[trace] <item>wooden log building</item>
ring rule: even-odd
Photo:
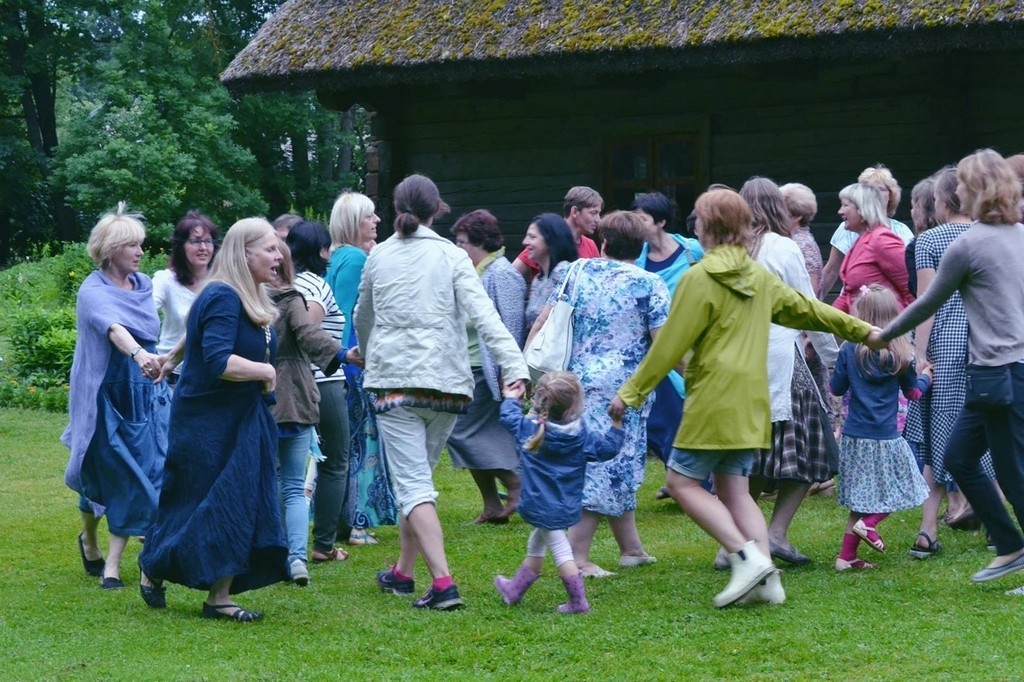
[[[644,0],[291,0],[273,15],[224,73],[221,80],[234,91],[315,90],[326,105],[343,111],[358,103],[374,113],[367,190],[389,224],[391,187],[409,172],[431,175],[454,211],[439,224],[442,229],[462,213],[483,206],[497,214],[514,252],[532,215],[560,208],[566,188],[580,183],[600,190],[607,208],[626,208],[635,193],[656,189],[676,198],[684,215],[710,181],[738,186],[752,174],[805,183],[816,191],[820,205],[814,233],[825,246],[837,222],[838,192],[868,166],[880,162],[890,166],[905,193],[897,216],[910,224],[910,189],[920,178],[980,147],[993,147],[1007,155],[1024,149],[1024,2],[931,0],[883,3],[877,0]]]

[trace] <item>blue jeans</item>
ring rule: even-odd
[[[1024,410],[1024,364],[1013,363],[1011,370],[1015,398],[1012,405],[1002,408],[963,408],[946,445],[945,460],[946,466],[991,536],[999,555],[1010,554],[1024,547],[1024,538],[1011,519],[993,484],[982,471],[980,461],[986,449],[991,449],[992,461],[1000,487],[1013,508],[1019,524],[1024,525]]]
[[[283,510],[283,517],[288,546],[288,564],[292,563],[296,558],[306,562],[309,531],[309,509],[304,492],[304,483],[306,466],[310,451],[310,444],[314,428],[310,426],[299,436],[279,439],[278,450],[279,467],[278,474]]]

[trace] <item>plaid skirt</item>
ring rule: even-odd
[[[757,450],[752,474],[773,480],[787,479],[810,483],[831,480],[838,470],[838,448],[814,379],[803,358],[801,350],[797,345],[793,379],[791,386],[792,408],[792,419],[772,423],[772,448],[768,450]]]

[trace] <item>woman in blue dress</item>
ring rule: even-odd
[[[86,250],[99,268],[84,279],[76,301],[77,337],[70,380],[69,425],[60,439],[71,451],[64,482],[80,495],[79,504],[83,529],[77,540],[84,570],[108,590],[124,588],[119,567],[128,537],[145,534],[155,515],[166,450],[169,403],[166,384],[152,382],[159,374],[161,358],[154,353],[159,324],[151,280],[139,271],[145,229],[137,218],[126,213],[122,203],[115,214],[104,215],[91,232]],[[101,516],[105,515],[110,535],[106,559],[98,548],[97,530]]]
[[[578,376],[585,390],[584,420],[588,430],[604,433],[610,426],[610,418],[605,411],[622,382],[629,378],[639,365],[657,332],[667,318],[670,299],[666,285],[658,275],[646,272],[634,265],[648,233],[643,221],[635,212],[612,212],[602,219],[599,228],[603,241],[602,258],[585,260],[570,277],[566,291],[575,307],[572,352],[567,370]],[[619,566],[625,568],[651,563],[655,558],[646,554],[637,531],[635,518],[636,494],[643,481],[647,449],[646,420],[652,404],[650,400],[640,409],[626,412],[623,425],[625,436],[622,451],[611,461],[588,464],[583,494],[582,519],[569,530],[569,538],[577,564],[585,577],[604,577],[611,574],[590,561],[590,547],[600,519],[607,518],[620,551]],[[552,297],[536,322],[534,332],[543,324],[554,301]]]
[[[248,622],[262,618],[262,613],[245,609],[232,602],[229,595],[288,580],[287,544],[284,536],[276,471],[278,431],[269,409],[275,386],[276,337],[273,328],[277,312],[263,285],[276,281],[276,270],[282,259],[275,230],[263,219],[244,219],[229,228],[207,284],[190,310],[184,350],[185,364],[172,401],[167,461],[157,516],[139,560],[144,573],[141,593],[147,604],[158,609],[166,605],[163,580],[209,591],[202,610],[203,617]],[[163,375],[170,371],[178,358],[172,358],[163,366]]]

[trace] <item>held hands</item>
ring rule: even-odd
[[[881,333],[881,329],[873,326],[868,335],[861,341],[872,350],[880,350],[885,348],[888,346],[888,342],[882,339]]]
[[[606,413],[611,417],[613,426],[620,429],[622,426],[622,420],[627,407],[623,400],[617,395],[613,399]]]
[[[526,381],[521,379],[513,382],[504,387],[503,392],[502,390],[503,397],[521,400],[526,394]]]
[[[358,347],[354,346],[346,351],[345,360],[346,364],[353,365],[362,368],[364,367],[365,361],[360,352]]]
[[[149,352],[143,349],[136,352],[134,360],[139,367],[145,377],[154,380],[154,383],[158,382],[165,376],[163,373],[163,366],[166,360],[166,356],[160,356]]]

